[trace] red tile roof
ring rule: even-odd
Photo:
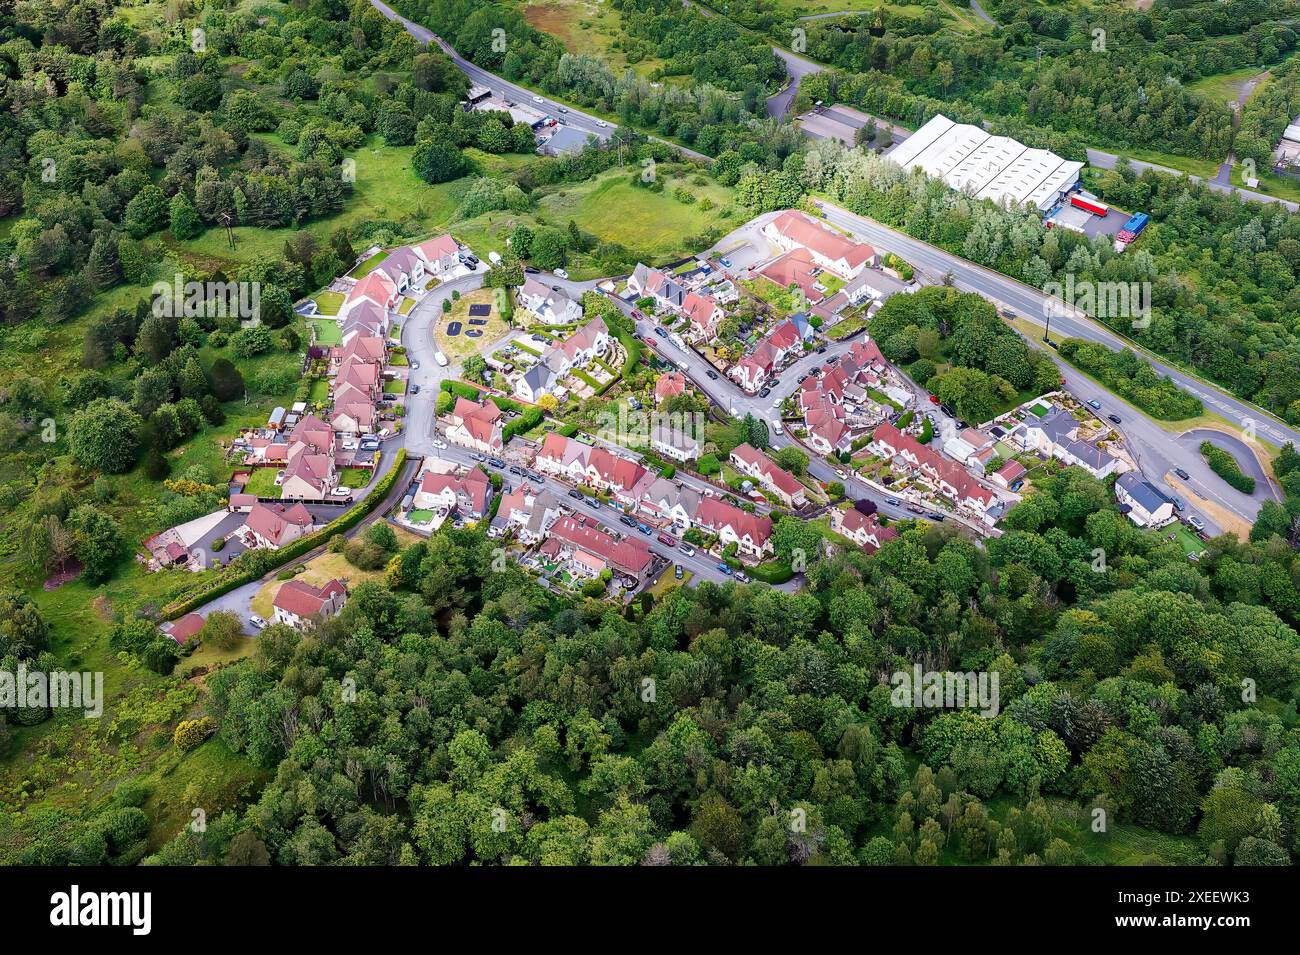
[[[773,221],[773,226],[790,241],[814,251],[831,260],[842,259],[852,267],[859,266],[874,257],[876,251],[869,245],[855,242],[841,234],[824,226],[800,212],[785,211]]]
[[[319,615],[330,598],[346,591],[338,580],[331,580],[322,587],[317,588],[303,581],[289,580],[282,584],[273,601],[273,606],[305,618]]]
[[[588,524],[580,524],[571,517],[565,516],[556,523],[551,532],[552,536],[599,557],[623,572],[639,576],[648,568],[653,558],[650,549],[639,541],[630,538],[619,541]]]
[[[296,503],[290,506],[265,504],[259,502],[251,508],[244,523],[260,536],[278,546],[285,542],[286,531],[291,527],[305,528],[313,525],[315,519],[302,503]]]
[[[169,624],[165,632],[179,644],[184,644],[200,631],[205,621],[203,617],[196,612],[192,612]]]

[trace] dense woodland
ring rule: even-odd
[[[342,616],[308,637],[274,626],[259,640],[256,656],[210,678],[211,712],[223,741],[275,775],[254,804],[171,842],[151,862],[709,864],[1063,863],[1108,860],[1108,842],[1133,825],[1164,834],[1163,861],[1282,865],[1300,848],[1300,746],[1294,727],[1299,569],[1283,541],[1244,546],[1216,540],[1199,565],[1189,564],[1179,546],[1133,528],[1114,508],[1104,484],[1066,468],[1012,513],[1008,534],[983,551],[938,529],[910,530],[870,558],[855,552],[817,560],[804,593],[705,584],[619,611],[604,602],[558,600],[513,568],[493,573],[491,544],[473,531],[444,533],[401,552],[383,582],[359,586]],[[1000,674],[1001,713],[994,717],[893,707],[883,676],[915,662],[934,668],[993,669]],[[33,848],[33,858],[58,862],[77,835],[57,832]],[[1089,829],[1096,807],[1107,812],[1106,833]]]

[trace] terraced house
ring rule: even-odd
[[[446,438],[453,443],[487,454],[499,453],[503,447],[501,418],[502,413],[494,402],[488,399],[480,403],[458,396],[451,411],[442,417]]]
[[[776,497],[788,507],[797,508],[807,503],[806,488],[794,475],[779,466],[761,451],[746,443],[738,446],[731,453],[730,460],[739,472],[753,478],[769,493]]]
[[[638,463],[599,447],[592,447],[550,431],[546,436],[533,464],[539,471],[562,477],[576,484],[585,484],[593,488],[609,491],[623,506],[633,506],[636,502],[636,488],[648,472]]]

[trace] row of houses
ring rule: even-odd
[[[868,553],[873,553],[886,542],[899,536],[896,528],[881,524],[878,513],[865,514],[853,507],[846,509],[832,509],[830,513],[830,526],[836,532],[854,541]]]
[[[757,393],[788,359],[796,358],[804,352],[804,345],[813,339],[815,332],[805,313],[798,313],[774,326],[755,346],[752,350],[733,366],[727,373],[749,394]]]
[[[824,455],[849,452],[857,437],[886,418],[886,408],[870,396],[869,388],[904,406],[913,402],[912,394],[902,386],[902,380],[885,359],[874,341],[866,339],[855,343],[839,362],[802,382],[796,396],[799,412],[803,415],[806,432],[805,441],[812,450]]]
[[[692,528],[716,536],[724,546],[735,543],[740,554],[759,560],[772,553],[770,517],[755,514],[650,472],[639,463],[599,447],[592,447],[550,432],[533,462],[537,469],[575,483],[606,491],[625,509],[640,512],[660,522],[669,524],[679,536]]]
[[[961,465],[924,445],[886,421],[875,428],[869,449],[873,454],[891,461],[900,469],[917,472],[932,482],[940,493],[959,507],[966,508],[984,519],[999,500],[996,494],[973,476]]]
[[[790,508],[800,508],[807,503],[807,489],[794,475],[779,466],[763,452],[746,443],[734,448],[729,458],[738,471],[755,480],[766,490]]]
[[[396,308],[402,296],[415,291],[422,291],[431,278],[444,279],[451,276],[461,265],[459,244],[450,236],[443,234],[416,245],[400,247],[389,252],[383,260],[349,290],[337,316],[343,335],[358,332],[384,337],[388,334],[392,310]]]
[[[602,318],[596,318],[574,331],[564,339],[548,345],[539,358],[514,384],[514,394],[525,402],[536,403],[543,395],[556,393],[562,381],[574,370],[590,364],[597,358],[604,356],[609,349],[610,337],[608,326]]]
[[[639,262],[628,280],[624,295],[628,300],[653,299],[656,308],[685,318],[688,322],[688,337],[697,342],[709,341],[716,337],[719,326],[725,315],[722,305],[714,295],[692,289],[683,277],[675,277]]]
[[[535,490],[524,484],[512,492],[502,496],[498,512],[489,529],[489,536],[497,537],[510,533],[524,546],[539,546],[539,556],[564,564],[575,576],[595,578],[607,569],[639,582],[646,579],[654,563],[654,555],[648,546],[632,536],[618,538],[587,522],[585,518],[571,516],[553,494],[545,490]]]

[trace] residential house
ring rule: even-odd
[[[1133,523],[1140,527],[1159,527],[1174,520],[1174,502],[1156,487],[1143,479],[1137,472],[1129,471],[1119,476],[1115,483],[1116,496],[1121,505],[1121,511],[1125,513]]]
[[[851,506],[848,510],[832,509],[830,513],[830,527],[837,533],[852,540],[871,554],[887,541],[898,537],[898,532],[895,528],[882,525],[877,514],[865,515]]]
[[[753,478],[769,492],[782,501],[787,507],[798,508],[807,503],[805,486],[792,474],[779,466],[769,457],[761,451],[746,443],[738,446],[731,453],[730,460],[739,472]]]
[[[697,491],[666,478],[647,474],[637,494],[639,509],[648,515],[671,523],[679,535],[692,527],[703,495]]]
[[[302,445],[297,450],[291,452],[281,485],[281,498],[288,500],[324,500],[336,484],[333,453],[318,453]]]
[[[1023,447],[1058,458],[1067,464],[1081,467],[1099,479],[1123,469],[1122,462],[1095,443],[1078,439],[1079,421],[1066,409],[1055,407],[1040,417],[1031,412],[1024,425],[1013,432],[1012,437]]]
[[[965,428],[948,439],[943,445],[943,450],[948,456],[970,468],[977,468],[982,472],[986,465],[995,458],[997,453],[992,438],[973,428]]]
[[[289,580],[281,585],[272,602],[274,612],[271,622],[284,624],[299,630],[305,630],[340,612],[346,602],[347,590],[344,584],[335,578],[319,588],[303,581]]]
[[[382,337],[357,331],[344,336],[341,344],[331,349],[331,362],[335,369],[345,362],[353,360],[366,364],[383,365],[386,359],[386,346]]]
[[[870,245],[855,242],[832,228],[801,212],[788,210],[777,216],[762,229],[764,235],[781,249],[788,251],[800,248],[807,250],[818,267],[829,270],[845,280],[856,278],[865,267],[877,265],[880,259]]]
[[[449,514],[454,511],[466,519],[478,520],[486,513],[490,492],[490,482],[486,473],[479,467],[474,467],[461,475],[428,471],[423,474],[413,499],[413,506],[417,509],[441,511]]]
[[[1018,461],[1012,459],[1004,463],[990,478],[991,482],[1008,489],[1023,478],[1026,473],[1026,468]]]
[[[423,261],[426,272],[433,276],[441,278],[446,276],[460,264],[460,249],[455,240],[449,235],[444,234],[430,239],[413,247],[414,253]]]
[[[487,454],[498,454],[503,448],[501,411],[493,401],[485,400],[481,403],[457,396],[452,410],[441,418],[445,428],[445,434],[448,441]]]
[[[687,381],[685,375],[678,371],[673,371],[659,376],[655,385],[655,404],[660,404],[672,397],[686,393],[687,389]]]
[[[191,612],[174,621],[165,621],[159,625],[159,630],[164,634],[174,639],[176,643],[183,646],[191,639],[197,636],[204,624],[204,617],[196,612]]]
[[[772,523],[770,517],[760,516],[714,498],[706,497],[700,500],[696,516],[696,525],[703,530],[716,535],[724,547],[733,543],[737,545],[738,553],[751,558],[760,560],[774,551],[771,541]]]
[[[389,326],[389,314],[387,308],[368,299],[360,299],[355,301],[346,302],[340,310],[338,317],[341,328],[341,335],[345,341],[349,336],[357,334],[380,337],[387,334]]]
[[[254,546],[274,550],[282,547],[315,529],[315,518],[301,502],[290,505],[258,503],[249,511],[244,525],[238,530],[241,535],[247,534],[254,541]]]
[[[845,419],[846,415],[843,409],[833,401],[829,395],[824,395],[810,405],[805,406],[804,417],[807,430],[806,442],[810,448],[823,455],[847,452],[852,450],[852,436]]]
[[[529,275],[519,289],[517,294],[520,305],[544,323],[553,325],[572,324],[582,319],[583,311],[581,303],[562,291],[558,291]]]
[[[382,371],[379,365],[353,357],[348,357],[339,364],[334,376],[332,386],[333,393],[336,397],[346,387],[352,387],[372,401],[379,400],[383,393],[383,384]]]
[[[296,451],[305,449],[318,454],[332,454],[334,443],[334,433],[332,427],[313,414],[307,414],[296,424],[290,433],[284,458],[286,462]]]
[[[787,289],[794,285],[801,292],[808,305],[816,305],[822,301],[824,292],[816,287],[819,283],[817,276],[820,270],[814,261],[811,252],[800,247],[780,255],[761,270],[760,274],[782,288]]]
[[[338,434],[351,435],[369,434],[375,430],[375,425],[378,420],[378,413],[373,403],[358,396],[351,400],[335,400],[334,409],[330,417],[331,428]],[[350,389],[350,394],[356,394]]]
[[[390,281],[401,295],[415,289],[422,289],[426,276],[424,260],[408,245],[393,250],[374,268],[371,274],[380,273]]]
[[[702,443],[700,438],[681,429],[656,423],[651,434],[651,447],[656,451],[678,462],[683,462],[700,457]]]
[[[534,494],[526,484],[511,493],[502,495],[496,518],[489,529],[489,536],[499,536],[507,531],[512,531],[518,541],[525,545],[532,545],[546,538],[551,528],[562,514],[559,502],[550,492],[542,491]]]
[[[708,341],[716,338],[719,326],[725,316],[725,312],[711,295],[689,292],[684,298],[680,311],[690,321],[690,336],[698,342]]]
[[[543,353],[541,362],[558,375],[567,374],[571,369],[585,365],[606,352],[609,344],[609,329],[602,318],[596,318],[571,333],[566,339],[547,348]]]
[[[559,377],[544,361],[538,361],[516,380],[514,388],[514,395],[522,400],[535,404],[543,395],[556,393]]]
[[[625,296],[637,300],[648,297],[653,299],[657,308],[679,310],[684,303],[688,292],[686,288],[662,271],[639,263],[628,280]]]
[[[372,271],[356,283],[349,291],[340,312],[345,315],[359,303],[368,301],[386,311],[395,307],[400,297],[400,293],[396,285],[382,272]]]
[[[577,574],[594,577],[607,568],[639,581],[647,574],[654,561],[652,550],[640,541],[630,537],[619,540],[593,525],[564,515],[551,527],[550,540],[556,541],[558,555],[569,562],[570,569]]]

